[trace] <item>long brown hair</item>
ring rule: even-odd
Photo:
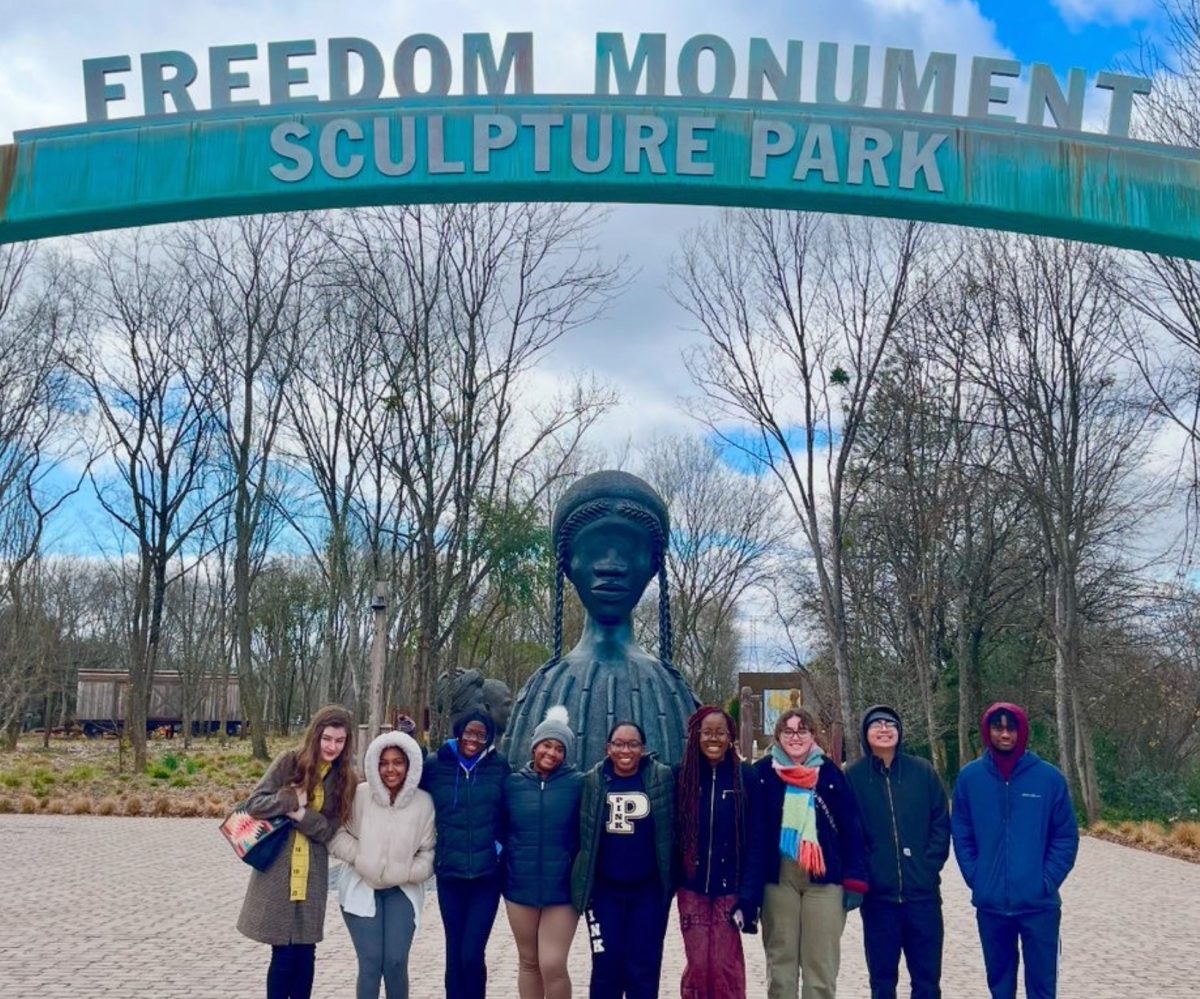
[[[326,802],[323,811],[327,811],[330,804],[342,825],[350,819],[357,778],[352,762],[354,752],[353,735],[353,720],[349,711],[341,705],[331,704],[321,708],[314,714],[305,733],[301,746],[297,751],[293,783],[312,795],[320,778],[321,755],[320,750],[321,736],[326,728],[345,729],[346,742],[341,754],[332,762],[331,769],[333,777],[332,802]]]
[[[687,737],[677,789],[677,808],[683,865],[688,877],[694,877],[699,865],[699,815],[701,766],[711,766],[700,750],[700,731],[702,722],[711,715],[719,714],[724,720],[732,742],[725,756],[733,763],[733,784],[737,806],[735,810],[735,863],[740,872],[744,817],[744,799],[740,762],[737,750],[738,726],[732,717],[719,707],[709,705],[700,708],[688,718]]]

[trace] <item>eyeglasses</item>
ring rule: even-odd
[[[899,727],[895,721],[888,719],[876,719],[869,724],[868,729],[896,730]]]
[[[810,734],[810,730],[806,728],[792,729],[786,728],[780,732],[780,737],[784,739],[798,739]]]
[[[626,741],[620,740],[618,741],[611,741],[609,744],[612,749],[619,751],[636,751],[641,749],[644,744],[640,741],[634,740]]]
[[[460,736],[460,741],[485,744],[488,740],[488,737],[486,733],[481,734],[470,732],[463,732]]]

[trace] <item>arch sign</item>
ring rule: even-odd
[[[743,54],[715,34],[690,37],[669,66],[665,34],[639,34],[631,47],[620,33],[598,33],[592,94],[538,95],[533,91],[534,39],[530,32],[505,35],[499,56],[489,34],[462,35],[459,94],[450,95],[456,66],[446,42],[429,33],[405,37],[389,59],[364,38],[330,38],[320,51],[312,39],[253,44],[209,48],[202,94],[197,60],[182,50],[142,53],[135,65],[128,54],[83,61],[86,123],[16,133],[13,144],[0,147],[0,242],[212,216],[377,204],[490,201],[646,202],[804,209],[927,220],[1050,235],[1200,259],[1200,151],[1135,141],[1127,136],[1135,102],[1151,91],[1151,80],[1125,75],[1070,69],[1064,84],[1049,66],[935,52],[920,60],[911,49],[855,47],[839,73],[839,45],[752,40]],[[1083,130],[1088,92],[1107,112],[1102,131]],[[313,92],[309,71],[323,58],[326,93]],[[267,83],[268,103],[249,98],[252,76]],[[805,56],[815,56],[815,87],[802,73]],[[668,68],[675,69],[677,96],[667,96]]]

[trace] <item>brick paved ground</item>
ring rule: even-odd
[[[144,996],[261,997],[268,950],[241,937],[234,928],[247,876],[209,820],[151,819],[2,815],[0,823],[4,862],[0,865],[0,994],[4,999]],[[1200,915],[1200,867],[1086,838],[1077,867],[1065,889],[1063,998],[1116,999],[1197,995],[1200,969],[1196,946]],[[950,861],[946,893],[947,944],[944,989],[947,999],[987,995],[967,892]],[[326,923],[326,941],[317,948],[317,997],[352,996],[355,962],[348,936],[333,902]],[[432,895],[411,957],[412,999],[441,996],[442,936]],[[515,953],[502,911],[488,953],[493,996],[515,997]],[[867,995],[858,916],[851,915],[844,938],[841,996]],[[677,995],[682,951],[674,924],[669,934],[662,995]],[[751,997],[764,995],[762,951],[757,938],[746,938]],[[580,933],[571,956],[576,995],[586,995],[588,956]]]

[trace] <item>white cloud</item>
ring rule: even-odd
[[[1152,13],[1155,7],[1155,0],[1051,0],[1067,24],[1075,29],[1090,23],[1106,25],[1128,25]]]

